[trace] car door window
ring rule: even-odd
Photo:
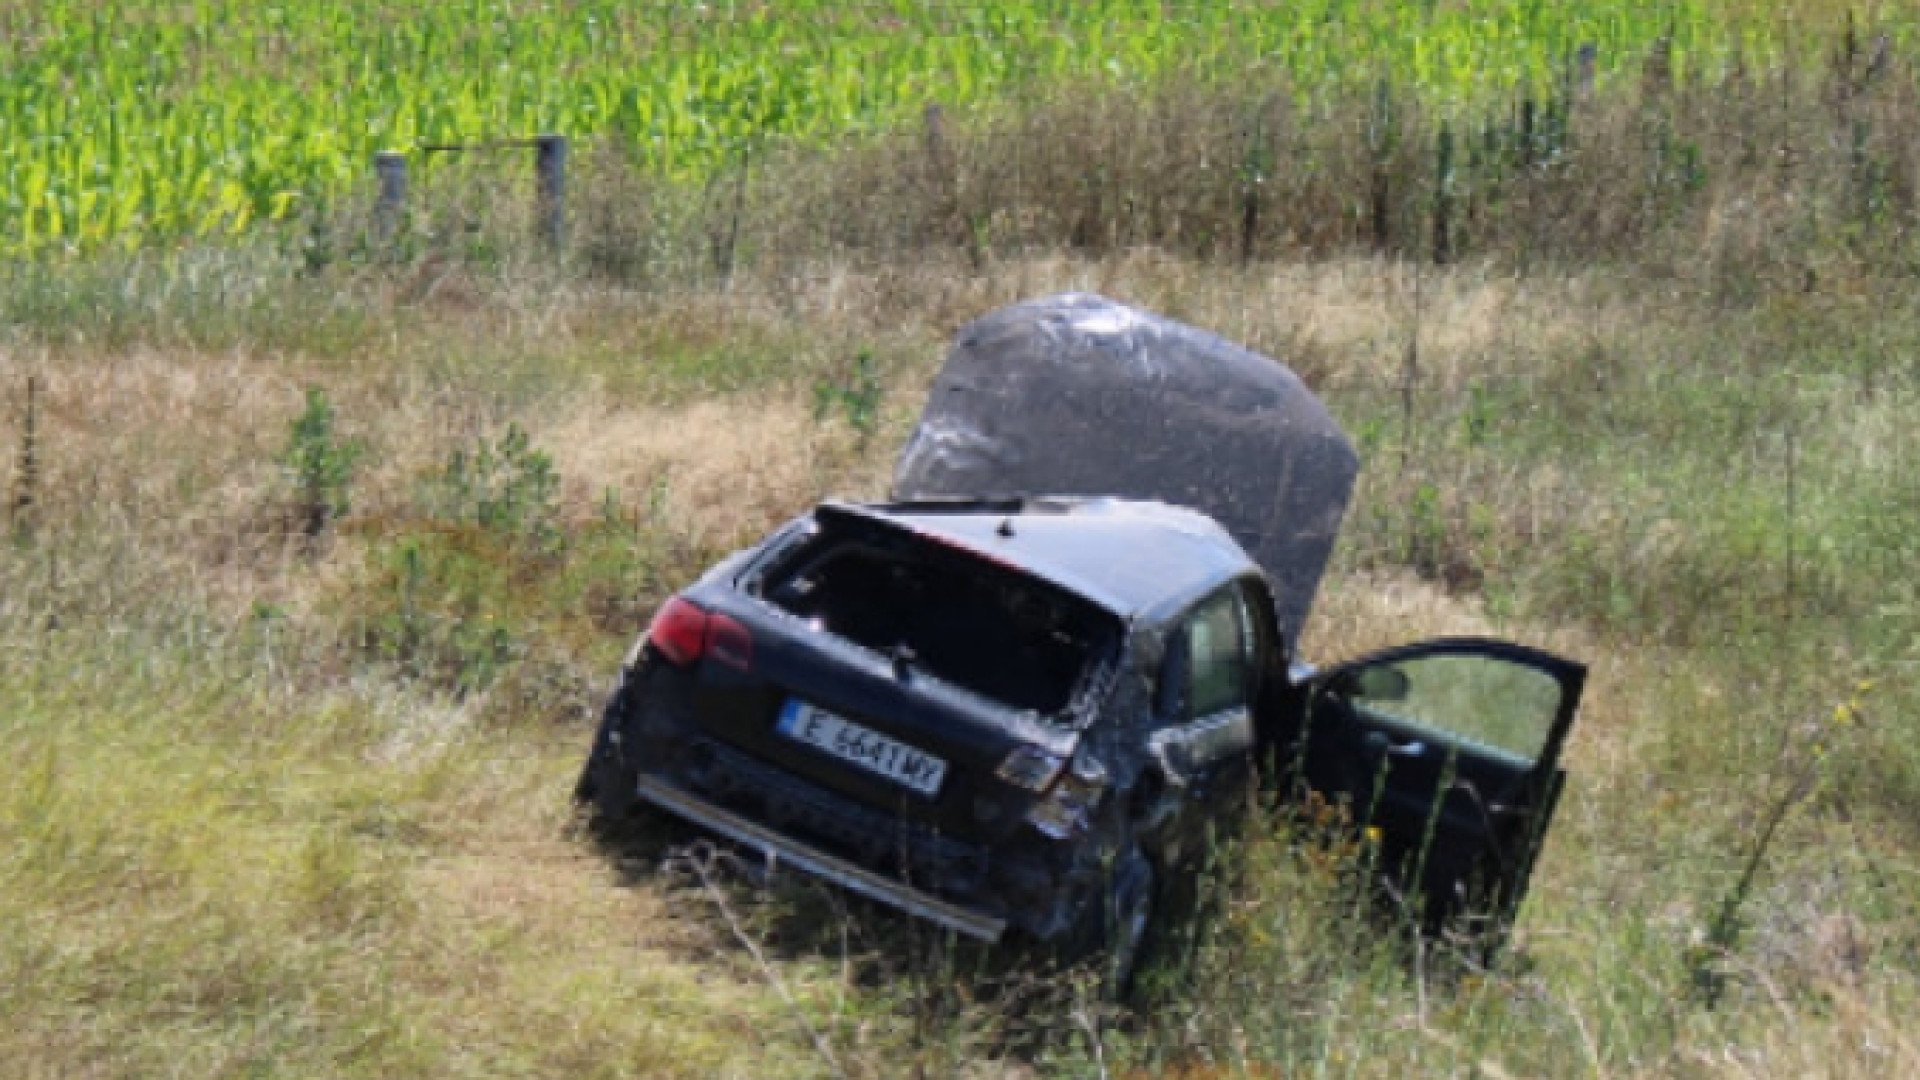
[[[1187,675],[1187,700],[1180,719],[1192,721],[1249,705],[1254,699],[1254,640],[1245,601],[1237,588],[1228,588],[1197,606],[1185,625],[1185,650],[1174,667]]]
[[[1224,591],[1199,606],[1189,623],[1186,636],[1190,691],[1188,697],[1188,719],[1197,719],[1248,705],[1251,701],[1254,675],[1251,651],[1251,637],[1245,605],[1239,588]]]
[[[1196,605],[1172,637],[1160,677],[1156,707],[1156,730],[1149,741],[1170,773],[1192,780],[1211,776],[1253,747],[1254,732],[1251,706],[1257,687],[1254,653],[1256,639],[1243,588],[1233,584]]]
[[[1562,683],[1547,671],[1484,655],[1442,653],[1416,657],[1358,671],[1350,686],[1350,701],[1379,720],[1422,729],[1470,748],[1493,751],[1529,765],[1537,761],[1555,727],[1563,694]]]
[[[1255,657],[1256,635],[1243,593],[1238,587],[1229,587],[1197,605],[1169,637],[1168,646],[1154,689],[1155,727],[1178,726],[1250,706],[1257,688]]]

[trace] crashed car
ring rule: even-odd
[[[1359,467],[1352,446],[1315,396],[1285,366],[1199,330],[1094,295],[1072,294],[1002,308],[962,329],[896,469],[892,502],[823,504],[719,564],[662,606],[625,665],[580,779],[578,795],[610,819],[644,806],[680,817],[763,856],[964,934],[993,942],[1009,932],[1105,954],[1122,973],[1139,953],[1167,883],[1187,874],[1214,829],[1243,818],[1259,783],[1295,799],[1315,792],[1373,840],[1382,883],[1430,928],[1471,919],[1497,929],[1513,918],[1564,779],[1558,760],[1583,688],[1581,664],[1516,644],[1486,639],[1428,640],[1317,670],[1295,654]]]

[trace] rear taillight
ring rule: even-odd
[[[670,662],[683,668],[707,657],[742,670],[750,669],[752,658],[752,638],[745,626],[726,615],[710,612],[677,595],[670,599],[660,608],[648,630],[648,641]]]
[[[648,630],[648,640],[666,659],[678,666],[687,666],[700,659],[704,652],[709,616],[704,610],[677,596],[670,599],[660,608]]]

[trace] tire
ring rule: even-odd
[[[626,759],[620,735],[626,721],[631,696],[629,679],[624,679],[607,703],[586,760],[576,784],[574,795],[576,802],[588,807],[597,823],[612,824],[627,818],[633,812],[638,776],[637,769]]]
[[[1155,913],[1156,876],[1152,863],[1136,849],[1128,853],[1116,866],[1102,904],[1103,912],[1102,976],[1106,997],[1119,1002],[1131,993],[1134,978],[1151,942]]]

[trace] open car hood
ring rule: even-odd
[[[1217,520],[1265,570],[1273,587],[1279,625],[1291,652],[1309,613],[1350,495],[1359,460],[1348,438],[1312,392],[1283,364],[1190,326],[1095,295],[1072,293],[1016,304],[988,314],[961,329],[896,467],[893,498],[920,499],[1089,495],[1157,500],[1198,510]]]

